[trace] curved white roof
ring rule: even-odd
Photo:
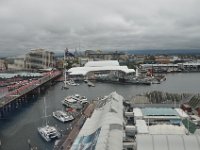
[[[133,69],[128,69],[128,67],[126,66],[105,66],[103,67],[75,67],[68,70],[69,74],[72,75],[81,75],[85,76],[87,73],[97,71],[121,71],[127,73],[133,73],[136,71]]]
[[[119,62],[115,60],[107,60],[105,61],[90,61],[85,64],[85,67],[97,67],[112,66],[119,66]]]
[[[149,131],[149,134],[161,134],[174,135],[172,134],[177,135],[184,135],[186,132],[186,130],[184,126],[183,125],[179,126],[175,125],[161,124],[157,125],[152,125],[148,127]]]

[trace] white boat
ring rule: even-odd
[[[57,129],[53,126],[45,125],[47,126],[39,127],[38,126],[38,131],[43,138],[48,142],[52,140],[52,139],[59,138],[61,136]]]
[[[83,104],[88,103],[88,101],[86,97],[85,96],[81,96],[78,94],[74,94],[76,95],[68,96],[62,101],[63,105],[68,106],[66,107],[71,107],[77,109],[82,109],[83,108]]]
[[[54,112],[53,113],[53,117],[54,117],[60,121],[62,122],[66,122],[70,121],[74,119],[74,117],[66,112],[59,110]]]
[[[86,83],[88,83],[88,80],[86,79],[83,81]]]
[[[88,81],[87,83],[89,87],[95,87],[95,86],[92,82]]]
[[[80,96],[79,94],[75,94],[75,95],[71,97],[78,101],[82,103],[80,104],[88,103],[88,101],[86,97],[84,96]]]
[[[52,140],[52,139],[59,138],[61,135],[57,129],[53,126],[49,126],[47,123],[46,109],[45,98],[44,99],[45,112],[45,116],[44,116],[46,120],[46,125],[41,127],[38,127],[38,131],[41,136],[48,142]]]
[[[72,86],[76,86],[80,84],[74,82],[74,80],[66,80],[68,81],[64,81],[69,85]]]
[[[82,104],[78,101],[75,99],[71,97],[72,98],[69,97],[67,98],[65,98],[62,102],[62,104],[68,107],[74,108],[77,109],[82,109]]]

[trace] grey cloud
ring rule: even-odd
[[[13,54],[28,52],[29,49],[41,47],[49,49],[53,51],[61,50],[67,47],[74,49],[78,47],[79,41],[81,44],[81,49],[117,49],[121,50],[126,49],[155,49],[200,48],[200,34],[199,36],[200,29],[199,25],[200,21],[198,14],[200,14],[200,0],[153,0],[149,1],[145,0],[110,0],[106,1],[98,0],[79,0],[75,1],[69,0],[41,0],[0,0],[0,56],[6,53]]]

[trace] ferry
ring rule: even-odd
[[[54,112],[53,113],[53,117],[54,117],[60,121],[64,123],[65,122],[66,122],[70,121],[74,119],[74,117],[66,112],[59,110]]]

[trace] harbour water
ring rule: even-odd
[[[144,93],[149,91],[156,90],[167,92],[178,93],[200,93],[200,83],[199,76],[200,78],[200,73],[181,73],[177,74],[169,74],[165,77],[168,79],[160,84],[154,84],[150,86],[140,85],[124,85],[104,83],[95,83],[95,87],[88,87],[88,84],[82,83],[78,86],[72,86],[67,90],[62,90],[63,83],[59,83],[51,87],[42,95],[34,102],[26,106],[15,112],[14,112],[4,119],[0,120],[0,135],[1,145],[0,149],[5,150],[17,150],[15,149],[24,150],[28,150],[30,146],[37,146],[39,150],[49,150],[53,149],[54,141],[49,143],[45,142],[40,136],[37,131],[37,128],[45,124],[43,99],[46,98],[47,115],[50,115],[47,119],[49,124],[57,126],[62,133],[67,132],[67,129],[70,129],[70,123],[66,123],[64,124],[56,120],[51,116],[53,111],[60,109],[63,109],[61,102],[66,96],[78,93],[79,94],[86,97],[91,100],[99,96],[107,95],[112,92],[116,91],[126,99],[128,99],[137,94]],[[28,138],[30,141],[30,145],[28,143]]]

